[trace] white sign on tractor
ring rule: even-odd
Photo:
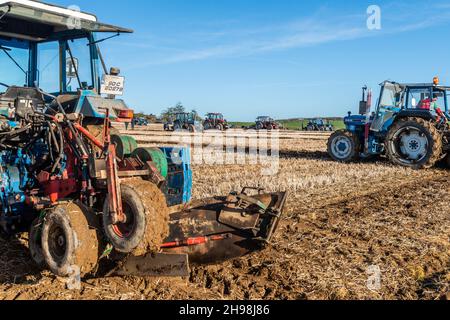
[[[125,78],[121,76],[105,75],[104,75],[102,79],[101,88],[101,94],[103,94],[121,96],[123,95]]]

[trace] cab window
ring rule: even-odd
[[[70,40],[67,44],[72,54],[78,73],[80,81],[85,87],[92,87],[91,61],[90,56],[90,49],[89,42],[87,38],[81,38],[83,39]],[[68,92],[76,92],[80,87],[78,80],[74,72],[70,72],[72,76],[68,76],[66,86]],[[71,58],[69,52],[67,52],[66,73],[68,73],[67,67],[71,64]]]
[[[39,87],[46,92],[53,93],[59,93],[61,89],[60,86],[60,74],[59,43],[55,41],[55,42],[42,43],[38,45],[38,77]]]
[[[11,86],[26,86],[27,78],[27,74],[29,59],[29,51],[28,49],[9,46],[0,42],[0,82],[6,85]],[[2,86],[0,86],[0,93],[6,89]]]
[[[429,108],[431,101],[431,92],[429,88],[419,88],[417,89],[410,89],[409,91],[407,105],[408,108],[417,109],[429,109]]]

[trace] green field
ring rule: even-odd
[[[301,130],[304,126],[305,128],[309,120],[289,119],[291,120],[277,120],[277,122],[281,123],[286,129],[291,130]],[[343,129],[345,126],[343,120],[339,120],[333,119],[328,121],[333,124],[336,130]],[[230,124],[238,128],[245,127],[249,127],[255,124],[256,123],[248,122],[230,122]]]

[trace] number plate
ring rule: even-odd
[[[124,82],[125,78],[120,76],[104,75],[102,79],[101,88],[101,94],[104,94],[121,96],[123,95],[124,87]]]

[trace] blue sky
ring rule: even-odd
[[[388,79],[404,82],[430,82],[435,75],[440,76],[442,83],[450,84],[450,76],[448,70],[450,46],[450,3],[445,1],[363,1],[237,0],[152,0],[148,1],[90,0],[52,0],[59,5],[77,5],[84,11],[95,12],[101,21],[134,28],[135,34],[122,36],[102,44],[109,65],[119,66],[126,77],[126,100],[135,110],[158,114],[164,109],[181,101],[189,109],[195,108],[202,115],[208,112],[222,111],[229,120],[253,121],[258,115],[269,115],[279,119],[284,118],[326,116],[343,116],[349,110],[357,111],[362,86],[367,83],[378,95],[378,83]],[[368,6],[374,4],[381,6],[382,30],[368,30],[366,23]]]

